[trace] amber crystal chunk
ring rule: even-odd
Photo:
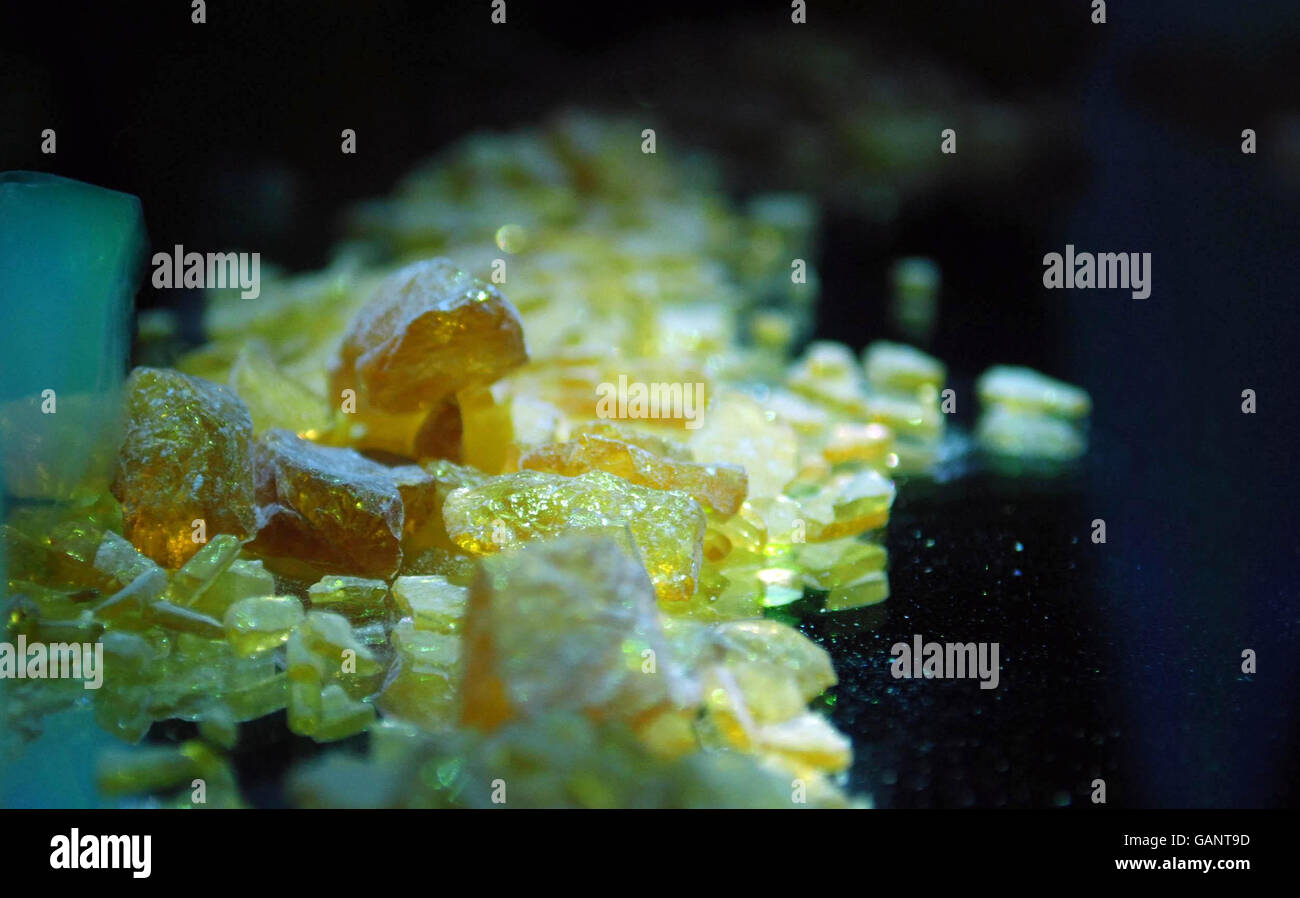
[[[248,410],[235,394],[220,385],[168,369],[137,368],[127,380],[125,396],[125,432],[113,492],[122,504],[125,535],[141,552],[165,567],[177,568],[201,548],[204,542],[195,539],[196,522],[201,520],[207,537],[222,533],[250,537],[256,528],[251,457],[252,423]]]
[[[465,387],[488,384],[527,359],[522,326],[516,310],[494,286],[478,281],[445,259],[437,258],[411,264],[388,277],[350,323],[331,377],[333,398],[339,397],[344,389],[354,389],[362,403],[385,412],[407,412],[431,407]]]
[[[259,530],[251,549],[263,555],[292,557],[333,572],[380,578],[390,577],[400,567],[404,514],[402,499],[390,469],[351,450],[316,445],[287,431],[272,429],[258,439],[255,449]]]

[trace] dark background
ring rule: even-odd
[[[1087,806],[1092,778],[1105,777],[1112,806],[1294,806],[1300,799],[1297,635],[1296,404],[1289,359],[1296,349],[1296,261],[1300,238],[1300,9],[1289,3],[1111,2],[1106,25],[1092,25],[1085,0],[840,5],[811,0],[807,26],[790,26],[787,3],[575,4],[510,0],[507,26],[490,25],[490,3],[211,3],[205,25],[190,25],[188,3],[6,6],[0,26],[0,167],[50,171],[140,195],[154,244],[252,248],[295,270],[323,265],[348,205],[387,192],[411,165],[469,132],[533,125],[566,105],[651,115],[666,123],[659,140],[721,153],[732,192],[808,188],[826,202],[818,263],[824,293],[817,333],[859,346],[886,334],[887,267],[902,254],[925,254],[940,262],[945,283],[933,350],[951,366],[962,425],[973,423],[970,382],[993,362],[1027,363],[1086,387],[1094,396],[1093,447],[1079,470],[1053,479],[1011,478],[984,470],[948,484],[910,483],[903,489],[889,533],[893,598],[880,608],[803,623],[832,650],[841,679],[830,712],[855,738],[854,784],[884,806]],[[977,124],[990,102],[1020,111],[1022,151],[1002,159],[959,129],[960,174],[917,180],[887,169],[873,176],[897,202],[893,215],[772,155],[773,129],[794,117],[811,133],[833,128],[837,109],[885,83],[939,116]],[[1002,686],[990,694],[970,682],[892,680],[887,648],[913,635],[1001,643]],[[1041,256],[1070,242],[1081,250],[1152,252],[1153,294],[1140,301],[1121,291],[1043,291]],[[804,40],[827,40],[869,73],[829,99],[801,95],[800,81],[772,74],[814,64]],[[273,773],[303,747],[285,742],[242,760],[241,775],[274,803]],[[339,154],[339,130],[357,129],[359,155]],[[57,129],[58,156],[40,155],[39,132]],[[1258,131],[1259,155],[1241,154],[1241,129]],[[1258,652],[1259,674],[1240,674],[1242,649]],[[1089,523],[1105,518],[1109,543],[1091,545]],[[1256,389],[1259,413],[1241,415],[1240,392]],[[163,302],[145,286],[141,306]]]

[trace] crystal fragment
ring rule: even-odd
[[[875,465],[884,465],[894,445],[893,432],[885,425],[878,423],[839,423],[833,427],[823,449],[824,458],[833,465],[858,462]]]
[[[719,464],[704,465],[663,458],[632,444],[593,434],[580,434],[570,441],[539,446],[525,453],[520,461],[520,468],[552,472],[570,477],[595,470],[608,472],[636,484],[662,490],[678,490],[688,493],[702,505],[726,516],[734,514],[746,496],[746,477],[743,469],[733,465]]]
[[[776,497],[795,475],[797,469],[798,447],[794,431],[787,425],[769,416],[757,402],[740,393],[716,394],[703,416],[703,424],[691,437],[690,446],[695,458],[700,462],[737,465],[743,468],[748,480],[748,495],[752,497]]]
[[[407,266],[385,280],[347,328],[331,378],[334,396],[346,389],[355,389],[363,404],[386,412],[407,412],[430,406],[462,389],[490,383],[527,360],[522,328],[516,311],[494,286],[476,280],[445,259],[432,259]]]
[[[388,578],[399,568],[405,512],[398,488],[388,469],[351,450],[316,445],[278,428],[261,435],[255,446],[259,531],[249,549],[270,557],[285,556],[306,561],[327,570],[367,577]]]
[[[242,546],[242,540],[228,534],[219,534],[208,542],[172,575],[167,598],[181,605],[194,606],[223,573],[231,566],[238,556]]]
[[[946,374],[943,364],[937,359],[911,346],[884,341],[875,341],[864,350],[863,365],[866,378],[870,385],[882,390],[893,390],[933,398],[943,386]]]
[[[168,369],[137,368],[127,381],[125,398],[126,422],[119,471],[114,482],[114,494],[123,504],[125,536],[145,554],[165,567],[178,568],[202,546],[192,538],[197,521],[203,521],[207,535],[228,534],[238,537],[250,536],[255,528],[251,450],[252,422],[242,402],[224,387]]]
[[[853,538],[817,543],[811,543],[798,547],[797,555],[799,564],[805,573],[805,581],[814,588],[828,591],[857,580],[867,575],[883,569],[887,559],[887,554],[883,546]]]
[[[767,619],[728,622],[717,625],[712,631],[712,638],[724,651],[729,662],[745,661],[770,663],[791,671],[805,700],[810,701],[838,682],[829,657],[825,650],[796,630],[777,621]]]
[[[246,598],[271,595],[276,592],[273,574],[265,570],[260,560],[236,559],[212,580],[210,585],[188,603],[195,610],[219,618],[223,617],[227,609],[236,602]]]
[[[678,461],[692,461],[691,451],[685,445],[661,436],[641,431],[623,422],[612,420],[600,420],[586,423],[573,428],[572,434],[573,438],[590,435],[618,441],[637,447],[658,457]]]
[[[317,742],[335,741],[363,732],[376,718],[374,707],[370,702],[351,698],[340,684],[330,684],[323,689],[320,696],[319,719],[310,735]]]
[[[395,673],[390,675],[376,701],[383,711],[428,730],[439,730],[449,727],[457,720],[460,710],[458,683],[460,677],[461,641],[459,637],[432,630],[416,629],[410,622],[402,621],[394,628],[392,642],[396,654]]]
[[[488,559],[472,590],[465,626],[462,721],[489,730],[511,718],[565,709],[632,718],[684,695],[689,686],[681,681],[662,639],[653,591],[642,566],[607,537],[575,535]]]
[[[243,599],[230,606],[225,612],[224,621],[227,639],[239,656],[246,657],[268,651],[285,643],[293,630],[305,617],[301,603],[294,597],[263,596]]]
[[[647,489],[600,471],[570,478],[536,471],[525,471],[494,478],[477,487],[453,491],[444,502],[443,513],[449,535],[463,549],[477,555],[488,555],[526,542],[576,531],[616,531],[628,527],[661,601],[682,601],[692,596],[700,568],[706,521],[702,508],[685,493]]]
[[[308,598],[312,608],[337,613],[354,623],[385,619],[389,613],[388,587],[385,581],[372,579],[344,576],[326,576],[308,588]]]
[[[451,634],[459,632],[465,613],[469,592],[468,588],[450,583],[445,577],[437,576],[397,577],[393,582],[392,593],[395,603],[403,616],[412,618],[415,629]]]
[[[889,585],[886,573],[882,570],[870,572],[848,582],[840,582],[830,587],[830,593],[824,606],[826,611],[834,611],[847,610],[877,604],[886,600],[889,596]]]
[[[995,366],[984,372],[977,381],[976,388],[980,401],[986,405],[997,405],[1013,411],[1042,413],[1068,419],[1078,419],[1088,416],[1092,402],[1086,391],[1028,368],[1015,366]]]
[[[260,340],[251,340],[242,347],[231,368],[227,384],[248,406],[255,434],[273,428],[284,428],[308,437],[323,433],[330,425],[330,416],[325,399],[286,374],[274,361],[270,347]]]
[[[1086,439],[1078,428],[1068,421],[1048,415],[1014,411],[1002,406],[994,406],[981,414],[976,431],[976,438],[982,448],[996,455],[1061,462],[1074,460],[1086,452]]]

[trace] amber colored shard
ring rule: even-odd
[[[462,439],[460,457],[464,462],[490,474],[498,474],[517,468],[518,449],[514,444],[514,434],[509,405],[497,399],[487,387],[472,387],[456,396],[462,422]]]
[[[325,570],[368,577],[388,578],[398,569],[402,558],[401,545],[404,523],[403,501],[390,469],[351,450],[317,445],[278,428],[260,436],[255,446],[259,531],[249,550],[271,557],[286,556],[309,562]]]
[[[733,515],[745,498],[747,481],[744,469],[734,465],[685,462],[661,457],[637,446],[618,440],[592,434],[580,434],[570,441],[539,446],[525,453],[520,461],[521,468],[574,476],[595,470],[608,472],[636,484],[662,490],[679,490],[687,493],[703,505],[727,516]]]
[[[728,554],[737,553],[753,556],[763,553],[768,539],[766,521],[746,503],[742,503],[736,514],[725,519],[718,515],[710,516],[709,527],[725,539],[730,548]]]
[[[821,539],[835,539],[853,535],[883,526],[887,523],[890,509],[896,495],[896,488],[892,481],[873,469],[867,468],[852,474],[836,476],[827,490],[833,495],[833,520],[821,533]]]
[[[419,531],[434,519],[440,518],[441,498],[438,481],[435,475],[419,465],[412,464],[395,466],[387,469],[386,473],[392,480],[397,489],[403,505],[403,533],[408,537]]]
[[[442,459],[418,465],[402,465],[389,469],[389,474],[396,484],[404,506],[404,527],[403,548],[404,558],[416,556],[431,549],[459,552],[448,536],[442,518],[442,505],[446,497],[453,489],[482,482],[488,476],[476,469]]]
[[[465,624],[461,722],[489,730],[517,716],[530,717],[557,710],[583,711],[598,716],[632,719],[689,697],[690,685],[681,678],[662,638],[653,589],[640,564],[606,536],[574,535],[488,559],[472,589]]]
[[[725,558],[732,552],[733,544],[728,536],[713,526],[709,526],[706,530],[703,546],[703,555],[705,562],[716,562]]]
[[[492,474],[518,470],[519,456],[528,446],[554,441],[562,428],[563,413],[550,403],[530,397],[505,395],[500,384],[493,388],[477,387],[464,390],[457,397],[462,425],[461,458],[465,463]]]
[[[744,619],[761,616],[765,597],[764,585],[757,577],[757,566],[747,566],[741,569],[723,568],[707,564],[702,567],[699,585],[695,593],[689,600],[662,606],[665,613],[677,617],[698,621],[718,621]]]
[[[465,554],[459,549],[450,550],[434,546],[412,553],[405,553],[400,573],[404,576],[443,576],[451,582],[463,586],[469,585],[477,574],[478,558]]]
[[[463,464],[459,464],[446,460],[423,462],[422,467],[434,477],[439,487],[439,492],[444,498],[451,490],[462,487],[471,487],[476,486],[489,480],[490,476],[479,470]]]
[[[256,527],[251,456],[252,423],[248,410],[232,392],[216,384],[170,370],[137,367],[125,387],[125,431],[113,493],[123,504],[125,536],[143,553],[165,567],[177,568],[202,547],[193,537],[197,521],[202,521],[208,538],[223,533],[241,537],[251,536]]]
[[[386,412],[407,412],[430,407],[465,387],[490,383],[527,360],[522,327],[516,310],[494,286],[476,280],[445,259],[437,258],[411,264],[388,277],[353,319],[345,335],[331,376],[332,394],[339,395],[345,389],[355,389],[361,404]]]
[[[693,594],[701,563],[706,520],[702,507],[685,493],[647,489],[601,471],[570,477],[534,471],[524,471],[493,478],[477,487],[453,491],[444,502],[443,515],[449,536],[464,550],[479,555],[489,555],[518,544],[576,531],[612,533],[628,528],[661,601],[683,601]]]
[[[322,444],[360,450],[375,450],[408,458],[413,457],[415,439],[428,414],[423,410],[392,414],[365,407],[352,412],[350,404],[344,404],[348,411],[341,411],[332,418],[329,426],[316,435],[300,432],[299,434]]]

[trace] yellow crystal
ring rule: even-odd
[[[847,610],[877,604],[886,600],[889,596],[889,585],[887,575],[882,569],[864,574],[847,582],[836,583],[830,587],[830,593],[824,606],[827,611]]]
[[[746,495],[746,477],[743,469],[733,465],[719,464],[704,465],[665,458],[634,445],[610,438],[584,433],[567,442],[540,446],[526,452],[520,460],[520,468],[574,476],[595,470],[608,472],[636,484],[662,490],[678,490],[688,493],[702,505],[728,517],[736,512]]]
[[[356,623],[385,618],[389,610],[388,586],[384,580],[335,575],[325,577],[308,587],[308,599],[313,609],[340,614],[352,622]]]
[[[293,630],[305,617],[301,603],[294,597],[263,596],[243,599],[230,606],[225,612],[224,621],[227,639],[238,654],[245,657],[268,651],[285,643]]]
[[[525,471],[494,478],[476,487],[455,490],[445,499],[443,514],[449,536],[463,549],[477,555],[488,555],[538,539],[548,539],[566,533],[586,531],[615,532],[628,528],[661,601],[682,601],[692,596],[700,568],[706,521],[702,508],[685,493],[647,489],[601,471],[570,477],[533,471]]]
[[[1004,406],[1007,410],[1048,414],[1067,419],[1079,419],[1087,416],[1091,409],[1091,400],[1087,392],[1077,387],[1047,376],[1027,367],[1011,366],[995,366],[982,373],[976,384],[976,391],[982,404]]]
[[[760,404],[744,394],[732,392],[714,396],[703,416],[703,424],[691,437],[690,446],[696,460],[705,463],[738,465],[747,475],[749,497],[777,497],[797,472],[798,446],[794,431],[787,425],[768,415]]]
[[[915,394],[922,397],[933,399],[944,384],[946,373],[942,362],[912,346],[884,341],[875,341],[867,347],[863,355],[863,368],[869,385],[881,390],[893,390]]]
[[[403,616],[411,618],[416,629],[452,634],[460,631],[468,600],[469,590],[465,587],[450,583],[444,576],[404,576],[393,580],[392,593],[395,603]]]
[[[259,340],[250,340],[240,351],[231,368],[228,385],[248,407],[255,434],[273,428],[284,428],[305,436],[314,436],[325,431],[330,423],[330,410],[324,398],[289,376],[275,363],[270,346]]]
[[[455,724],[460,712],[458,683],[460,678],[461,640],[458,635],[426,629],[416,629],[412,622],[402,621],[393,629],[392,644],[395,651],[395,670],[389,677],[376,701],[383,711],[428,730],[440,730]]]

